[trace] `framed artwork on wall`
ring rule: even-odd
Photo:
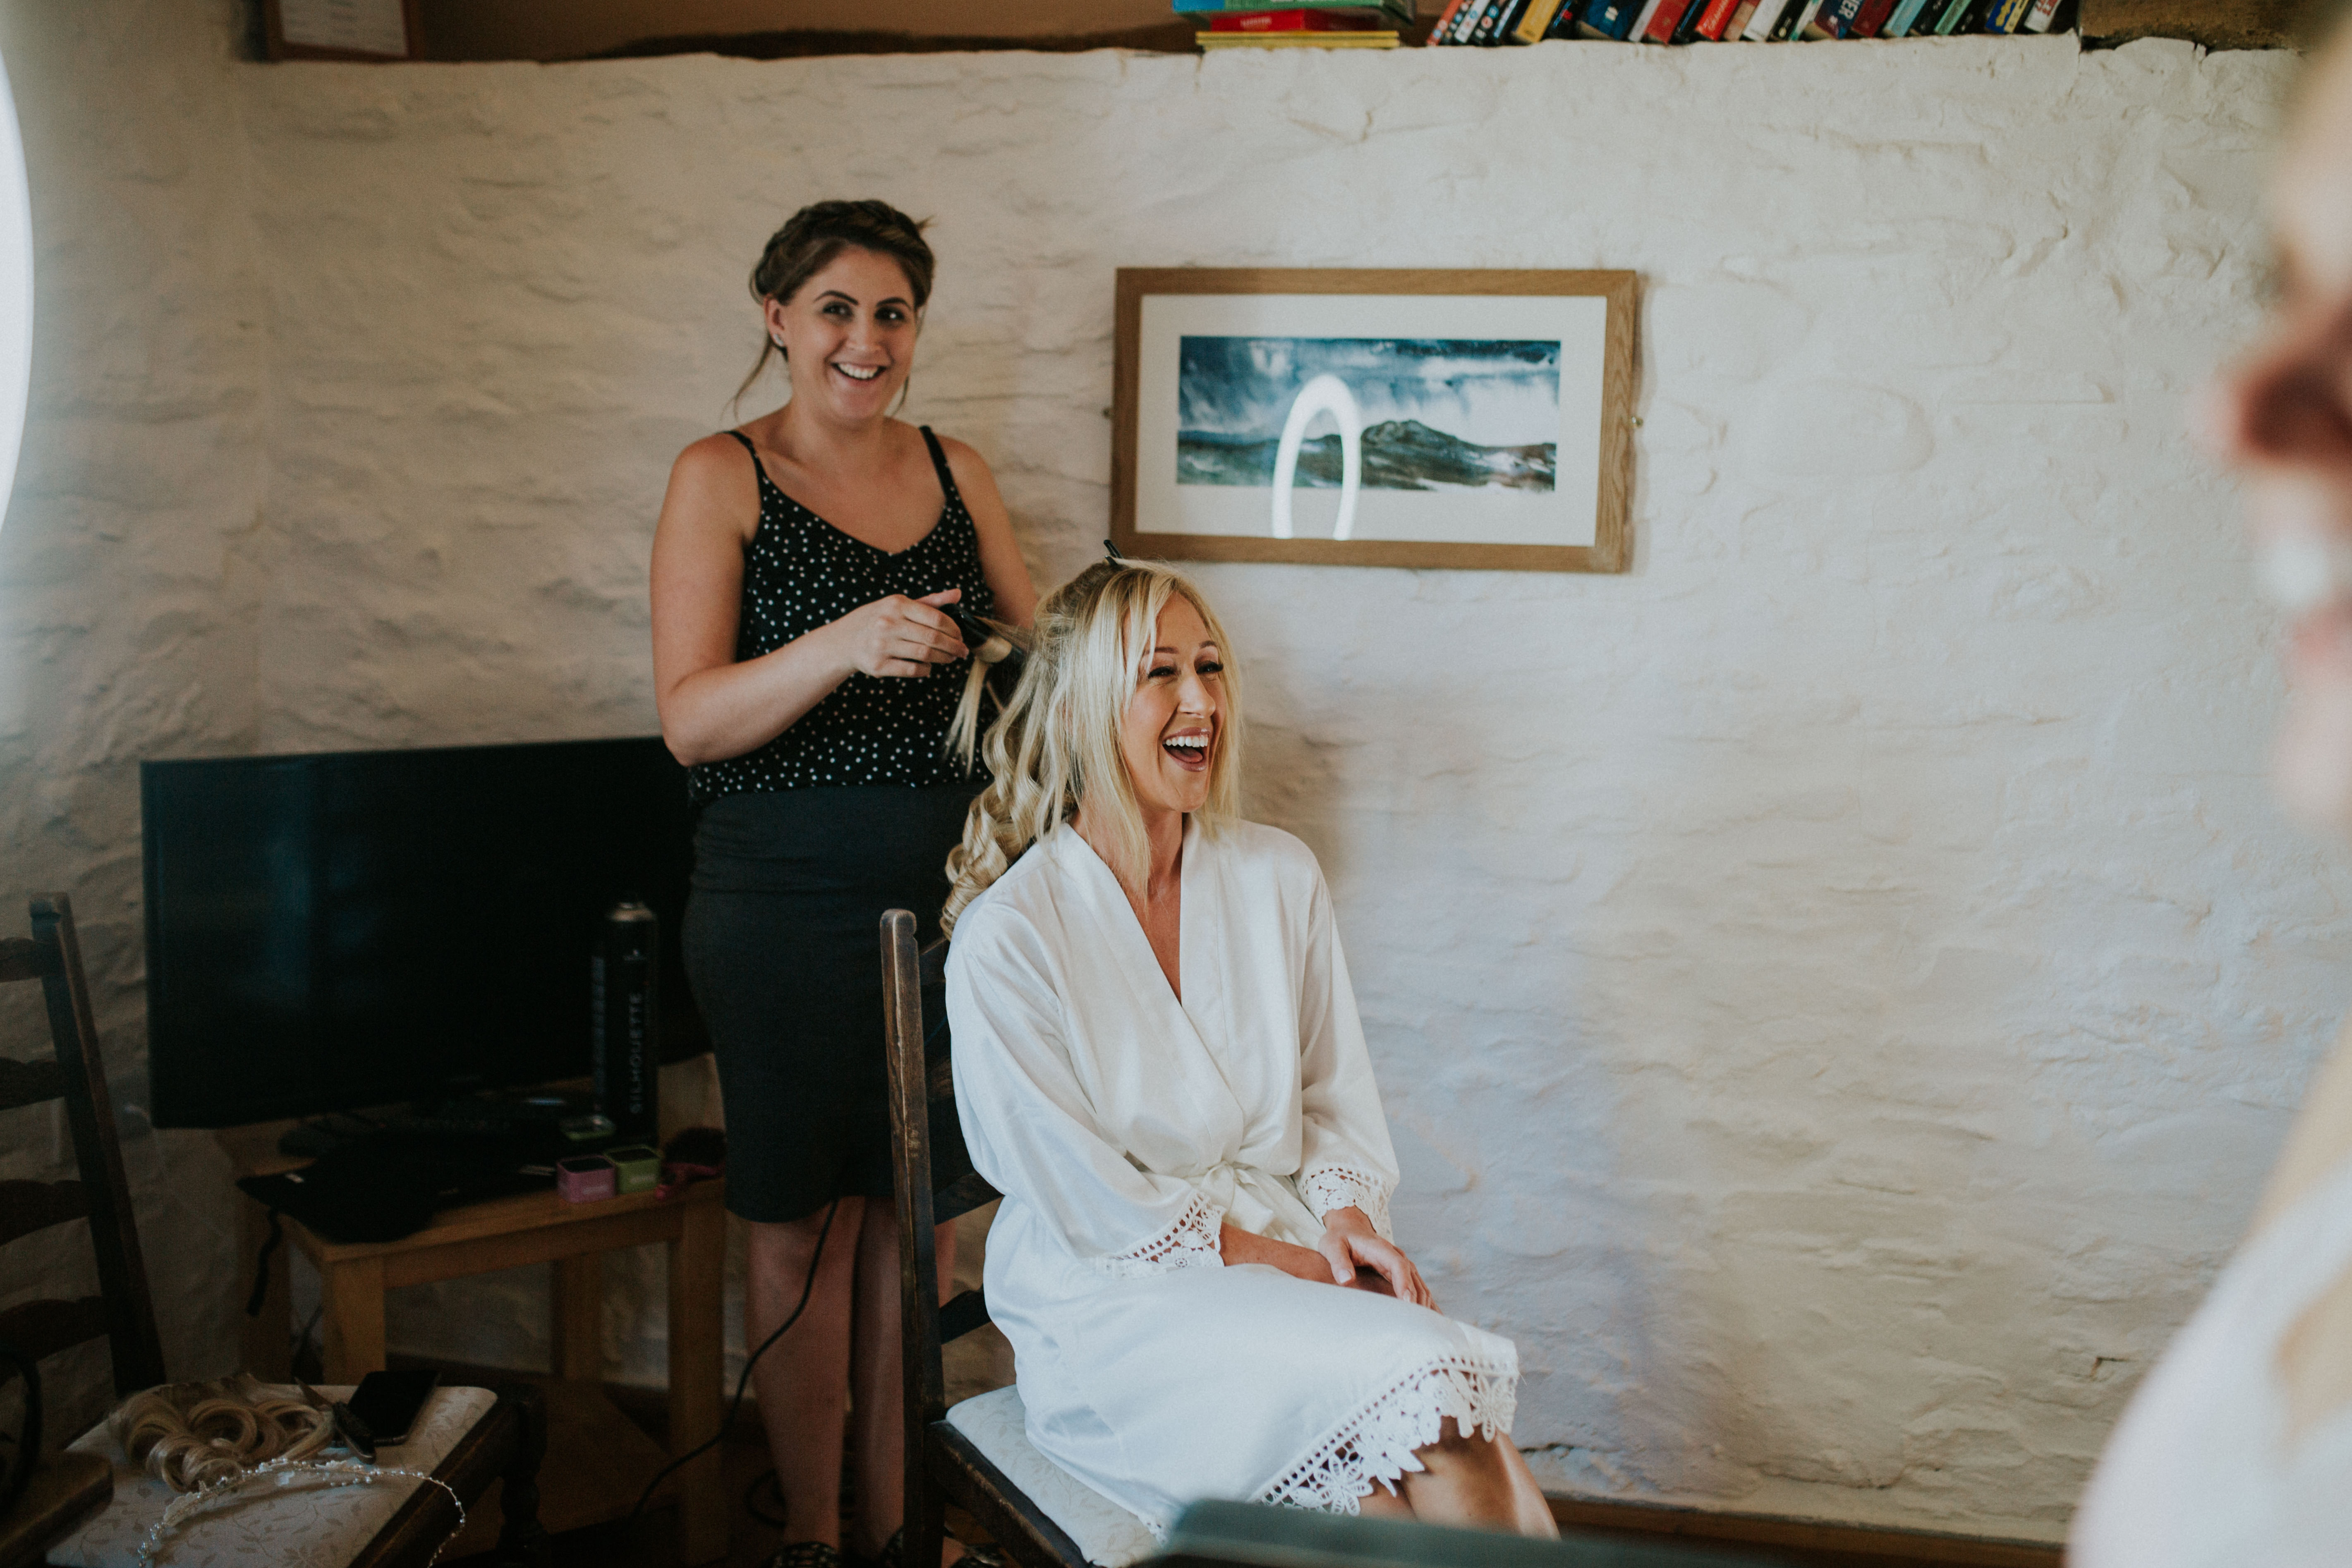
[[[265,52],[270,60],[308,59],[365,61],[405,60],[423,58],[416,0],[261,0]]]
[[[1612,573],[1628,569],[1636,278],[1633,271],[1461,269],[1120,268],[1117,276],[1112,539],[1121,550],[1146,558]]]

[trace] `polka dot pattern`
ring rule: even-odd
[[[919,598],[956,586],[975,614],[992,615],[994,606],[981,567],[976,532],[936,437],[927,426],[922,428],[946,501],[935,527],[912,547],[894,554],[851,536],[785,494],[769,479],[749,438],[730,431],[754,455],[761,518],[746,551],[735,658],[739,662],[762,655],[891,593]],[[744,756],[691,767],[688,783],[697,801],[749,792],[837,785],[929,785],[980,781],[945,753],[945,737],[970,665],[969,658],[935,668],[927,677],[877,678],[857,671],[778,737]]]

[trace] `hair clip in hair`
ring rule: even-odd
[[[1108,538],[1103,541],[1106,551],[1108,563],[1114,565],[1128,565],[1127,560],[1123,557],[1113,541]]]

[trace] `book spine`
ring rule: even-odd
[[[1427,41],[1432,47],[1446,42],[1453,23],[1468,0],[1448,0],[1433,25]]]
[[[1650,14],[1648,24],[1639,35],[1641,41],[1665,44],[1671,42],[1686,9],[1688,0],[1662,0]]]
[[[2034,0],[2024,25],[2025,30],[2034,33],[2046,33],[2052,31],[2062,0]]]
[[[1697,24],[1709,0],[1688,0],[1682,9],[1682,15],[1668,42],[1674,46],[1686,45],[1698,37]]]
[[[1582,7],[1579,0],[1566,0],[1545,36],[1546,39],[1574,39],[1580,36]]]
[[[1481,42],[1489,47],[1512,43],[1517,23],[1522,19],[1533,0],[1507,0],[1493,13],[1492,22]]]
[[[1699,15],[1695,29],[1697,36],[1709,41],[1720,41],[1729,29],[1738,8],[1739,0],[1709,0]]]
[[[1907,37],[1926,8],[1928,0],[1903,0],[1891,16],[1883,35],[1889,37]]]
[[[1627,36],[1631,40],[1638,42],[1645,38],[1649,27],[1656,14],[1664,4],[1664,0],[1644,0]]]
[[[1828,0],[1804,0],[1791,34],[1800,40],[1818,40],[1834,37],[1832,18],[1825,21],[1823,13],[1829,9]]]
[[[2018,31],[2032,0],[1997,0],[1987,19],[1985,31],[2005,35]]]
[[[1759,0],[1740,32],[1741,40],[1760,42],[1769,40],[1777,24],[1789,9],[1791,0]]]
[[[1795,39],[1807,20],[1808,7],[1807,0],[1791,0],[1791,4],[1787,7],[1775,24],[1770,36],[1771,41],[1790,41]]]
[[[1852,27],[1850,36],[1861,38],[1878,37],[1891,13],[1895,0],[1865,0]]]
[[[1481,16],[1501,0],[1470,0],[1458,14],[1447,43],[1458,46],[1468,45]]]
[[[1957,32],[1971,7],[1972,0],[1945,0],[1935,28],[1937,36],[1951,36]]]
[[[1584,24],[1593,37],[1616,41],[1623,41],[1632,30],[1636,17],[1638,0],[1591,0],[1584,14]]]
[[[1566,0],[1537,0],[1528,8],[1513,32],[1513,37],[1518,43],[1532,45],[1548,37],[1563,8]]]

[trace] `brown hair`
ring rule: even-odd
[[[802,207],[769,238],[749,280],[754,300],[787,301],[814,275],[852,247],[894,259],[904,271],[913,294],[913,308],[921,311],[931,290],[935,268],[934,254],[921,235],[929,221],[919,222],[881,200],[827,200]],[[735,395],[738,401],[762,375],[770,356],[785,357],[763,326],[761,346],[754,364]]]

